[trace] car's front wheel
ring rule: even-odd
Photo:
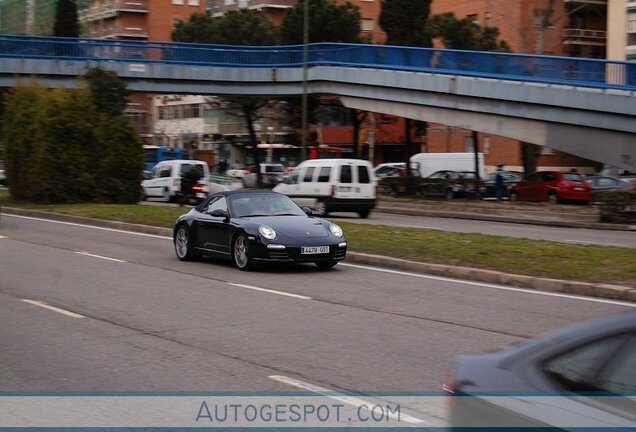
[[[188,230],[185,225],[181,225],[177,230],[174,236],[174,240],[175,252],[178,258],[183,261],[189,261],[194,260],[198,257],[193,250],[193,248]]]
[[[315,263],[318,268],[319,269],[323,270],[327,270],[332,268],[339,262],[335,260],[331,260],[333,261],[325,261],[317,262]]]
[[[558,196],[556,192],[555,193],[554,191],[549,193],[547,199],[548,203],[553,204],[558,204],[560,201]]]
[[[509,195],[509,200],[513,202],[519,201],[518,200],[519,198],[517,192],[513,191],[511,191]]]
[[[358,212],[360,218],[364,219],[368,218],[369,215],[371,211],[369,209],[365,209]]]
[[[233,258],[236,265],[240,270],[246,271],[252,269],[253,263],[250,255],[249,244],[249,240],[246,234],[242,233],[235,238],[233,245]]]

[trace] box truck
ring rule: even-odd
[[[471,152],[466,152],[462,153],[419,153],[414,155],[409,159],[413,163],[417,163],[419,169],[419,173],[422,178],[427,177],[437,171],[443,170],[462,171],[475,171],[475,154]],[[478,153],[479,165],[479,174],[482,179],[485,177],[485,170],[483,153]]]

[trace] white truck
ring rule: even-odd
[[[414,155],[410,158],[411,164],[416,163],[419,167],[419,173],[422,178],[428,177],[435,172],[442,170],[461,171],[475,171],[475,155],[471,152],[466,152],[462,153],[419,153]],[[485,170],[483,153],[478,153],[479,163],[479,170],[480,178],[485,178]]]

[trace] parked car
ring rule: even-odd
[[[572,430],[583,428],[594,430],[625,427],[632,430],[636,425],[636,323],[636,313],[632,312],[585,322],[514,345],[493,353],[459,356],[443,388],[452,400],[449,404],[451,427],[481,427],[487,430],[497,427],[513,428],[530,427],[545,427],[551,430]]]
[[[406,167],[406,163],[402,162],[390,162],[388,163],[384,163],[377,165],[374,169],[374,173],[376,178],[380,179],[386,177],[396,177],[405,176]],[[412,175],[419,174],[419,164],[415,162],[411,162]]]
[[[285,194],[294,200],[299,205],[313,208],[316,215],[325,216],[330,212],[340,211],[355,212],[362,218],[368,217],[376,203],[376,190],[377,184],[370,161],[358,159],[333,158],[335,159],[317,159],[304,161],[281,183],[274,187],[274,191]]]
[[[592,189],[592,201],[598,201],[602,193],[611,191],[624,190],[636,190],[636,184],[632,184],[631,182],[617,178],[608,176],[595,175],[593,176],[587,176],[586,180],[590,185]]]
[[[248,173],[243,164],[232,164],[229,169],[226,170],[226,175],[236,178],[243,178],[245,174],[247,174]]]
[[[285,169],[283,165],[278,163],[260,163],[259,167],[261,175],[262,186],[267,187],[273,187],[283,180],[285,173]],[[252,166],[252,172],[245,174],[242,178],[244,187],[251,188],[257,187],[257,173]]]
[[[345,258],[347,245],[342,229],[337,225],[326,220],[308,216],[309,209],[303,210],[288,197],[271,191],[263,190],[241,189],[243,190],[221,192],[213,195],[202,203],[177,219],[174,229],[174,244],[177,257],[181,260],[190,260],[206,255],[232,260],[240,270],[249,270],[256,262],[299,263],[314,263],[318,268],[329,269]]]
[[[206,162],[195,160],[173,160],[160,162],[151,170],[151,176],[142,181],[142,200],[148,198],[160,199],[167,202],[179,201],[181,190],[181,184],[182,180],[191,170],[195,171],[199,180],[192,187],[193,197],[196,202],[200,202],[206,198],[210,193],[222,190],[227,190],[226,186],[209,183],[209,168]]]
[[[592,198],[592,189],[581,174],[576,172],[541,171],[530,175],[527,179],[514,184],[510,189],[509,194],[510,201],[547,201],[551,203],[555,203],[571,201],[588,204]]]
[[[1,160],[0,162],[0,185],[4,186],[8,186],[7,185],[5,170],[4,164]]]
[[[420,189],[421,194],[425,196],[442,196],[451,199],[459,197],[467,197],[475,194],[475,172],[471,171],[462,171],[440,170],[421,180]],[[483,191],[483,180],[480,184],[481,191]]]
[[[523,173],[514,171],[503,171],[504,181],[504,195],[507,196],[512,185],[522,180],[523,178]],[[496,197],[496,173],[494,172],[487,175],[484,182],[485,188],[484,197]]]

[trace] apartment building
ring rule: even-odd
[[[0,34],[34,35],[45,36],[51,36],[53,33],[57,0],[0,0]],[[78,0],[79,8],[87,6],[88,0]]]

